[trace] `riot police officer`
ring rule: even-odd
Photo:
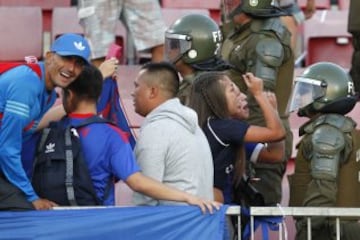
[[[254,183],[255,187],[265,196],[265,205],[275,205],[281,201],[281,187],[282,179],[286,166],[287,159],[291,156],[292,144],[292,134],[289,126],[288,117],[286,110],[288,100],[291,92],[294,67],[294,60],[290,42],[290,34],[286,27],[282,25],[280,18],[284,13],[281,9],[273,5],[273,0],[223,0],[224,14],[226,17],[223,27],[226,37],[222,45],[221,54],[224,60],[229,62],[235,69],[228,70],[231,78],[239,87],[242,92],[246,92],[246,86],[241,73],[251,72],[258,77],[264,79],[264,90],[270,91],[275,93],[277,100],[279,113],[287,132],[286,141],[286,152],[283,163],[275,164],[257,163],[254,165],[255,173],[255,177],[261,180]],[[248,95],[248,99],[250,112],[249,123],[264,126],[264,119],[260,108],[252,96]]]
[[[302,138],[299,144],[295,164],[295,172],[290,181],[290,206],[345,207],[360,207],[360,183],[358,177],[360,166],[360,136],[359,131],[355,129],[356,123],[349,117],[343,116],[354,108],[357,97],[354,92],[354,85],[347,72],[339,66],[329,62],[320,62],[308,67],[301,76],[296,78],[292,97],[289,105],[290,111],[297,110],[299,116],[309,117],[311,119],[299,128],[299,133]],[[326,217],[312,217],[312,239],[322,240],[334,239],[335,233],[334,220],[330,220]],[[360,226],[357,221],[345,220],[341,226],[341,239],[358,239],[360,232]],[[297,239],[307,239],[306,218],[298,218],[296,223],[297,231]]]
[[[208,16],[200,14],[190,14],[176,20],[165,32],[165,57],[171,62],[175,64],[175,66],[183,78],[180,87],[178,95],[182,103],[187,105],[192,83],[196,76],[205,71],[221,71],[229,68],[229,65],[222,61],[219,56],[221,43],[223,39],[218,24]]]

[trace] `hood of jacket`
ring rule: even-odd
[[[170,120],[175,121],[192,133],[195,133],[198,125],[198,118],[196,112],[190,108],[185,106],[181,104],[179,98],[175,98],[168,100],[157,107],[150,112],[146,117],[144,121],[143,126],[145,126],[150,123],[155,121],[164,120]]]

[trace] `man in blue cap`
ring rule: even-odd
[[[78,77],[82,70],[84,65],[89,63],[90,47],[88,43],[81,35],[73,34],[64,34],[57,39],[46,54],[43,61],[31,67],[25,64],[11,68],[0,75],[0,210],[29,210],[34,209],[38,210],[51,208],[57,204],[45,199],[40,199],[34,191],[27,175],[24,169],[21,157],[22,150],[34,133],[38,123],[47,110],[52,106],[56,99],[55,87],[65,88]]]

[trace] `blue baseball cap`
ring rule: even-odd
[[[80,57],[85,60],[86,63],[91,63],[89,62],[90,54],[90,46],[87,40],[82,36],[78,34],[70,33],[66,33],[57,38],[52,45],[50,50],[61,56],[76,56]]]

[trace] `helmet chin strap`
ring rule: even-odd
[[[302,108],[303,109],[299,109],[299,112],[298,110],[297,114],[299,117],[303,117],[307,116],[306,112],[308,112],[306,110]]]
[[[312,105],[312,104],[299,109],[297,113],[298,116],[301,117],[309,117],[313,116],[316,112],[313,107]]]
[[[191,64],[192,67],[197,70],[204,71],[223,71],[228,70],[232,68],[232,65],[231,65],[225,61],[217,57],[213,57],[213,58],[203,61],[199,63],[195,63]]]

